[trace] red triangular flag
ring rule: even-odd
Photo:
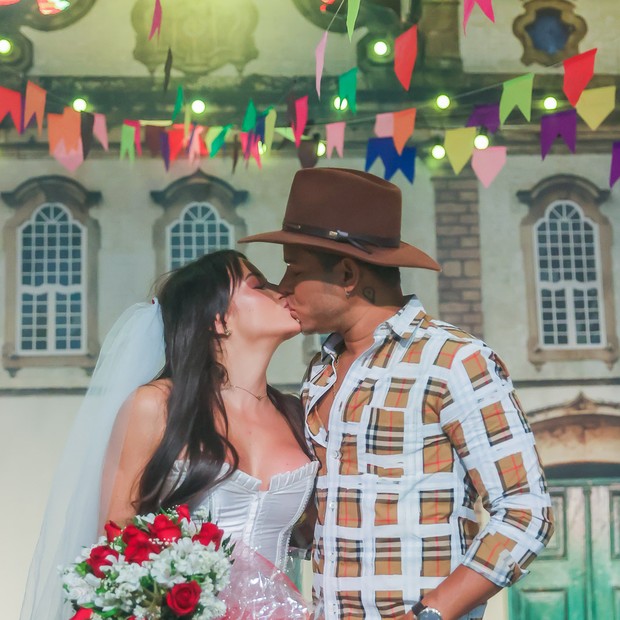
[[[4,119],[7,114],[11,115],[14,125],[20,134],[22,130],[22,97],[20,92],[11,90],[0,86],[0,122]]]
[[[417,26],[415,25],[396,38],[395,42],[394,69],[397,77],[405,90],[409,89],[412,75],[417,55]]]
[[[582,93],[592,78],[594,73],[594,65],[597,48],[591,50],[564,60],[564,77],[563,90],[572,106],[576,106]]]

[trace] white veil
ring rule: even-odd
[[[96,541],[101,531],[109,500],[111,477],[116,470],[123,438],[119,441],[110,441],[115,421],[122,404],[136,388],[152,380],[163,367],[164,357],[163,325],[159,305],[156,299],[151,303],[140,303],[131,307],[119,318],[104,341],[93,376],[72,428],[53,481],[38,541],[29,572],[20,620],[67,620],[73,613],[69,605],[63,604],[62,589],[58,568],[74,561],[83,546],[90,546]],[[103,480],[104,464],[107,480]]]

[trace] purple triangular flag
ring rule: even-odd
[[[541,153],[542,158],[545,158],[556,138],[561,137],[574,154],[576,147],[577,113],[575,109],[568,110],[546,115],[541,118],[541,131],[540,135]]]
[[[499,128],[500,124],[499,107],[499,103],[494,103],[492,104],[487,104],[477,105],[470,116],[466,126],[469,127],[484,127],[491,133],[495,133]]]
[[[620,141],[615,141],[612,146],[612,156],[610,174],[610,187],[613,187],[620,177]]]
[[[168,172],[170,163],[170,150],[169,137],[167,131],[162,131],[160,135],[161,151],[162,157],[164,161],[165,167]]]

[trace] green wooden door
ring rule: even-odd
[[[555,533],[548,547],[542,555],[530,565],[530,575],[510,590],[510,620],[620,620],[620,484],[598,483],[594,481],[581,481],[569,483],[553,483],[550,489],[556,521]]]

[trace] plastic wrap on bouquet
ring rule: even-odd
[[[232,556],[234,561],[230,575],[230,583],[217,597],[227,605],[227,612],[222,620],[306,620],[311,617],[308,605],[299,591],[286,574],[278,569],[266,558],[240,541],[235,544]]]

